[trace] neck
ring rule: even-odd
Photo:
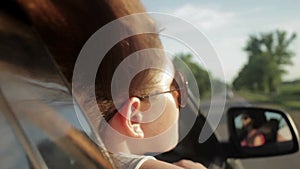
[[[177,145],[178,139],[171,139],[175,141],[170,143],[168,138],[178,138],[178,123],[173,123],[175,124],[163,133],[159,135],[152,137],[146,138],[140,139],[142,138],[137,138],[129,137],[123,134],[116,130],[111,126],[107,123],[106,123],[101,126],[101,130],[99,130],[100,137],[102,138],[104,144],[109,152],[114,153],[118,153],[122,152],[124,153],[142,155],[150,152],[162,152],[167,151],[171,149]]]

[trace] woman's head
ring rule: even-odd
[[[241,119],[243,127],[246,127],[252,124],[253,122],[253,120],[251,116],[247,113],[243,113],[241,117]]]
[[[101,89],[98,94],[98,104],[103,115],[108,122],[110,123],[118,117],[123,117],[128,118],[128,110],[133,111],[130,113],[139,113],[136,115],[130,115],[131,120],[135,121],[135,123],[141,123],[141,129],[147,130],[147,128],[151,128],[151,132],[146,132],[145,135],[148,135],[153,136],[154,131],[159,131],[167,125],[170,126],[171,120],[174,124],[173,115],[178,116],[178,98],[179,94],[177,90],[176,83],[174,83],[175,72],[172,63],[162,50],[154,49],[147,49],[135,53],[122,60],[113,72],[112,76],[107,76],[105,69],[111,69],[107,64],[100,65],[99,74],[99,79],[104,77],[100,75],[106,74],[104,76],[110,79],[102,79],[100,83],[96,84]],[[160,121],[158,126],[157,124],[156,129],[149,127],[163,117],[165,117],[164,121]],[[172,112],[166,119],[165,111]],[[176,109],[170,109],[173,105]],[[126,109],[127,105],[131,108]]]
[[[178,128],[177,124],[179,115],[179,107],[184,105],[184,96],[187,96],[186,83],[179,72],[176,72],[171,61],[163,51],[159,49],[145,49],[134,53],[120,60],[113,69],[111,65],[113,58],[104,58],[104,62],[101,63],[98,72],[98,79],[96,85],[98,105],[106,120],[114,130],[125,136],[138,139],[143,138],[153,138],[162,135],[164,139],[156,142],[152,142],[152,145],[155,145],[156,150],[152,146],[152,151],[162,151],[168,150],[176,145],[178,140]],[[119,57],[117,54],[110,57]],[[168,138],[168,142],[164,141]]]
[[[257,113],[259,112],[252,112],[254,113],[248,112],[244,113],[243,113],[241,117],[242,122],[243,126],[244,127],[248,127],[249,129],[253,129],[252,128],[256,129],[260,127],[264,124],[266,123],[266,118],[263,112]]]
[[[177,124],[179,107],[178,102],[179,93],[176,85],[172,85],[175,73],[175,70],[170,58],[168,58],[163,50],[157,33],[139,33],[145,31],[148,32],[156,32],[154,23],[142,24],[147,15],[142,15],[142,19],[134,17],[127,22],[122,19],[116,20],[111,23],[117,23],[118,29],[114,29],[110,32],[101,33],[101,30],[97,31],[87,42],[79,56],[79,58],[76,62],[72,84],[73,89],[73,93],[92,126],[94,130],[100,130],[103,116],[112,128],[123,135],[134,138],[145,138],[154,137],[161,134]],[[173,127],[176,136],[169,137],[177,141],[178,135],[178,129]],[[116,44],[111,48],[112,44],[108,44],[111,36],[113,36]],[[102,54],[102,49],[107,52]],[[93,72],[97,71],[96,77]],[[122,39],[117,43],[117,39]],[[154,96],[147,98],[145,96]]]

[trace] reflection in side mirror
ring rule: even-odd
[[[292,136],[286,121],[281,114],[276,113],[267,111],[259,113],[253,113],[246,111],[238,115],[234,120],[235,127],[237,135],[240,141],[240,145],[243,147],[253,147],[262,146],[266,144],[278,142],[290,141],[292,140]]]
[[[232,142],[238,152],[236,156],[241,157],[251,157],[266,156],[284,154],[290,153],[298,151],[298,141],[297,130],[288,114],[278,110],[267,109],[259,108],[239,107],[229,109],[228,114],[229,126],[231,142]]]

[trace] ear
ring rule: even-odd
[[[142,114],[140,111],[141,102],[139,98],[135,97],[131,97],[123,107],[121,108],[120,113],[120,121],[122,125],[123,128],[128,135],[128,136],[136,138],[144,138],[144,133],[141,127]]]

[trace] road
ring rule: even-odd
[[[300,152],[299,152],[289,155],[278,156],[272,157],[256,158],[241,160],[236,160],[235,163],[237,169],[282,169],[286,168],[293,169],[299,169],[300,167]],[[228,134],[226,113],[225,113],[224,113],[221,120],[216,132],[218,138],[223,141],[227,141],[229,137]],[[239,106],[247,106],[251,105],[243,98],[238,96],[235,96],[235,97],[231,99],[227,99],[225,107],[225,112],[227,112],[228,107]],[[297,130],[298,128],[298,134],[300,130],[300,112],[289,112],[289,113],[296,124]],[[202,102],[201,107],[202,113],[203,111],[205,115],[208,111],[210,106],[209,102]],[[219,105],[214,105],[217,106]]]

